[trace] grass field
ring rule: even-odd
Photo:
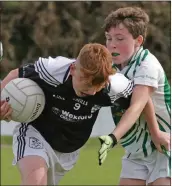
[[[118,183],[121,167],[121,158],[124,153],[124,150],[119,146],[118,146],[111,151],[109,152],[108,157],[104,164],[100,167],[98,164],[98,158],[97,160],[98,155],[97,152],[99,148],[99,143],[98,139],[90,139],[81,151],[81,153],[78,161],[74,168],[69,172],[67,173],[60,183],[60,185],[114,185]],[[11,143],[11,138],[7,137],[1,137],[1,144],[6,144],[1,146],[1,185],[20,185],[20,177],[18,171],[16,167],[11,165],[13,158]]]

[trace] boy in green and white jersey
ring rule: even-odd
[[[121,71],[114,65],[118,70],[128,78],[134,80],[134,85],[144,85],[152,87],[155,89],[151,97],[153,102],[156,115],[160,130],[166,132],[170,133],[171,125],[170,127],[171,111],[171,98],[170,87],[164,71],[162,67],[156,57],[147,50],[145,50],[141,47],[132,58],[128,64],[128,65],[124,67]],[[149,155],[154,151],[155,147],[151,140],[151,137],[148,129],[147,124],[143,115],[142,114],[127,134],[119,141],[123,147],[127,150],[128,154],[133,157],[141,158],[145,157]],[[112,110],[113,118],[116,125],[119,121],[124,111],[123,110],[116,112],[113,107]]]
[[[146,37],[147,28],[149,21],[149,17],[141,8],[128,7],[124,8],[121,8],[109,14],[105,20],[105,29],[106,43],[108,50],[112,53],[114,66],[116,68],[128,78],[134,80],[134,87],[130,103],[127,109],[123,110],[120,106],[112,108],[112,113],[116,127],[111,135],[99,137],[102,144],[99,153],[99,161],[101,165],[106,157],[108,152],[118,141],[126,149],[126,153],[122,161],[122,168],[119,185],[170,185],[170,156],[166,156],[161,147],[165,146],[167,152],[169,155],[170,145],[171,114],[170,116],[171,108],[171,98],[170,87],[163,69],[156,57],[147,50],[142,47]],[[153,115],[153,110],[156,117],[152,118]],[[148,102],[150,102],[154,104],[147,104]],[[152,113],[146,113],[150,110]],[[151,106],[151,110],[147,108]]]

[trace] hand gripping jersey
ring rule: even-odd
[[[42,135],[45,139],[52,147],[54,149],[60,152],[68,153],[76,150],[83,146],[90,136],[91,132],[99,111],[101,107],[110,106],[116,103],[120,104],[120,99],[122,103],[124,103],[123,98],[124,98],[127,105],[129,104],[129,98],[132,92],[133,82],[127,79],[124,75],[116,73],[116,74],[109,77],[110,82],[108,86],[93,96],[90,96],[82,98],[76,95],[72,85],[72,77],[70,74],[70,65],[76,61],[63,57],[58,57],[54,58],[48,57],[50,58],[41,58],[33,64],[30,64],[23,67],[19,68],[19,77],[29,78],[36,82],[41,87],[44,92],[46,99],[46,104],[43,113],[34,121],[28,124],[33,125]]]
[[[154,88],[155,90],[151,97],[154,105],[156,115],[160,130],[164,131],[169,133],[171,129],[171,96],[170,87],[164,71],[158,60],[147,50],[145,50],[141,47],[139,51],[134,55],[129,63],[125,68],[120,71],[123,74],[128,78],[134,81],[134,85],[144,85],[149,86]],[[152,142],[150,134],[147,125],[147,123],[142,115],[141,115],[135,124],[120,141],[122,146],[126,149],[130,157],[134,157],[141,158],[145,157],[149,155],[154,151],[155,147]],[[125,111],[125,109],[118,107],[118,111],[116,111],[116,108],[112,109],[112,112],[115,123],[117,125],[122,115]]]

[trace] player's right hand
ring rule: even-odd
[[[107,156],[108,151],[112,150],[110,149],[112,148],[117,144],[117,140],[115,136],[112,134],[108,134],[110,135],[105,136],[107,135],[103,136],[100,136],[99,139],[101,143],[101,147],[98,154],[99,161],[99,165],[102,165],[105,160]]]
[[[152,133],[151,137],[154,144],[159,152],[163,153],[162,145],[167,151],[168,151],[172,150],[170,149],[171,145],[170,143],[171,141],[170,134],[166,132],[160,131],[159,129],[159,131],[155,136],[155,134],[153,135]]]
[[[9,102],[7,102],[3,100],[1,100],[0,105],[0,120],[4,120],[9,122],[11,119],[11,115],[13,110],[12,109],[8,103]]]

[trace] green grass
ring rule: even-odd
[[[98,163],[98,158],[97,160],[98,155],[97,152],[99,148],[99,141],[96,139],[90,139],[84,147],[82,148],[80,156],[78,161],[74,168],[66,174],[64,178],[61,180],[60,185],[114,185],[118,183],[121,167],[121,158],[125,151],[121,148],[123,147],[118,146],[111,151],[109,152],[108,157],[104,163],[103,166],[99,166]],[[1,147],[1,185],[19,185],[20,183],[20,177],[18,171],[16,167],[11,165],[13,158],[12,150],[11,146],[5,146]],[[3,137],[3,141],[5,144],[9,144],[11,140],[7,137]]]
[[[11,145],[12,143],[12,136],[1,136],[1,144]]]
[[[16,166],[12,166],[12,162],[13,158],[12,149],[11,147],[1,147],[1,185],[20,185],[20,177]]]

